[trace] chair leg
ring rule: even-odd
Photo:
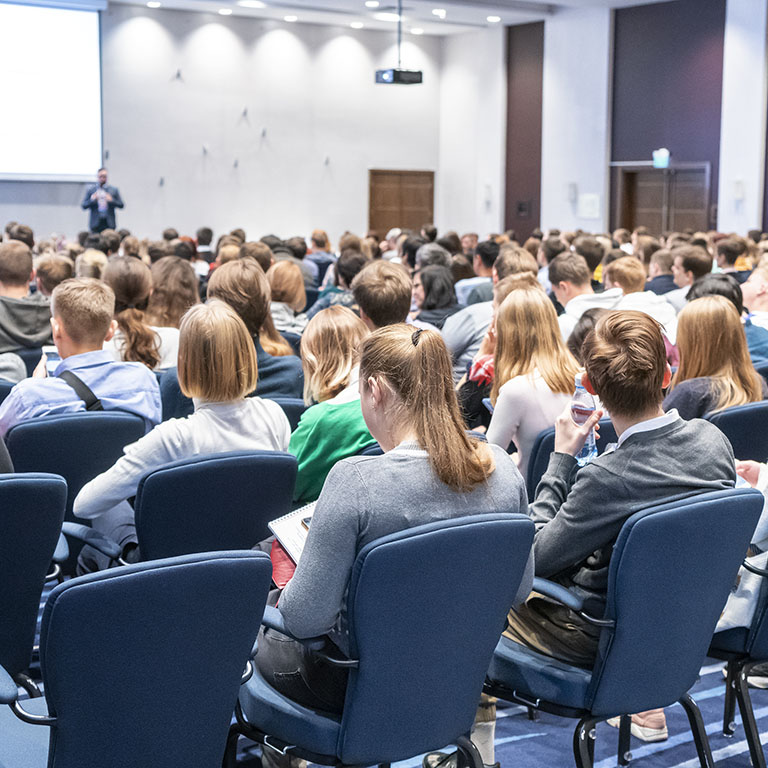
[[[468,736],[462,736],[456,742],[458,750],[458,758],[457,765],[463,763],[470,768],[485,768],[480,754],[475,745]]]
[[[627,715],[622,715],[620,721],[618,743],[618,755],[617,762],[619,766],[628,766],[632,758],[631,749],[631,716]]]
[[[732,738],[735,733],[736,727],[735,719],[736,695],[736,679],[739,673],[739,664],[734,660],[727,662],[726,671],[723,724],[723,735],[728,738]]]
[[[536,709],[532,707],[527,707],[527,716],[529,721],[535,722],[539,721],[540,717],[540,712]]]
[[[701,767],[704,768],[715,768],[715,765],[706,733],[700,710],[690,695],[686,693],[679,701],[686,713],[693,735]]]
[[[766,768],[766,762],[761,743],[759,730],[756,723],[747,681],[747,675],[753,664],[749,664],[741,667],[738,674],[735,678],[735,691],[749,749],[750,757],[753,768]]]
[[[230,727],[226,743],[225,751],[222,763],[222,768],[236,768],[236,760],[237,744],[240,734],[235,725]]]
[[[577,768],[593,768],[594,764],[594,748],[596,736],[596,719],[585,717],[578,723],[574,733],[573,746],[574,757]]]

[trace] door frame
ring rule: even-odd
[[[609,220],[610,231],[624,225],[619,223],[626,184],[626,174],[655,168],[652,161],[615,161],[609,163],[611,179],[611,202]],[[663,171],[688,170],[703,170],[705,174],[705,181],[707,192],[707,229],[713,229],[713,206],[711,198],[711,180],[712,176],[711,161],[693,162],[687,161],[671,163],[667,169],[658,169]],[[668,219],[668,207],[665,201],[662,217],[665,223]]]

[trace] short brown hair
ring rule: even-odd
[[[73,277],[74,266],[71,260],[63,256],[53,255],[48,255],[39,260],[36,267],[36,275],[45,294],[50,295],[56,286],[62,282]]]
[[[581,348],[585,370],[596,393],[611,415],[634,416],[646,413],[662,402],[662,388],[666,365],[666,351],[660,324],[646,313],[630,310],[608,312],[599,319],[594,329],[587,336]]]
[[[104,341],[112,321],[115,307],[115,295],[111,288],[99,280],[91,278],[73,278],[62,282],[54,289],[51,299],[51,312],[54,319],[61,323],[69,336],[75,343],[99,345]]]
[[[256,260],[264,271],[266,273],[274,261],[274,257],[272,252],[268,245],[259,241],[245,243],[240,247],[239,258],[252,258]]]
[[[524,272],[528,272],[536,275],[539,268],[535,258],[531,253],[524,249],[516,246],[509,246],[505,245],[500,248],[499,254],[493,265],[499,280],[503,279],[511,275]]]
[[[220,247],[217,253],[217,258],[220,264],[223,264],[238,259],[240,256],[240,252],[241,246],[235,243],[229,243]]]
[[[220,299],[233,308],[244,322],[252,337],[258,334],[270,310],[271,292],[266,276],[258,263],[250,259],[239,259],[220,266],[214,270],[208,285],[208,297]]]
[[[735,237],[721,239],[717,244],[716,248],[718,255],[722,255],[728,265],[733,266],[740,256],[746,255],[747,249],[747,244],[743,239]]]
[[[640,235],[637,237],[634,255],[642,260],[645,265],[649,264],[652,256],[655,252],[661,249],[661,244],[657,239],[649,235]]]
[[[272,301],[285,303],[295,312],[301,312],[307,303],[307,299],[302,272],[295,262],[285,260],[277,262],[268,269],[267,278],[270,285]]]
[[[383,260],[376,260],[362,269],[354,279],[351,286],[354,297],[360,308],[377,328],[404,322],[410,309],[412,286],[407,273],[403,267]]]
[[[33,231],[29,226],[22,224],[14,224],[8,233],[11,240],[16,240],[22,242],[30,248],[30,249],[34,247],[34,236]]]
[[[685,272],[691,272],[694,276],[695,280],[711,272],[713,262],[712,258],[709,254],[703,247],[695,245],[684,245],[676,247],[671,251],[674,258],[681,257],[681,266]]]
[[[624,294],[644,291],[646,279],[645,269],[639,259],[634,256],[625,256],[612,262],[605,267],[605,277],[613,283],[621,287]]]
[[[661,249],[654,252],[649,263],[658,265],[658,266],[663,273],[671,273],[674,258],[672,252],[666,249]]]
[[[584,257],[570,252],[559,255],[552,260],[549,265],[549,280],[554,287],[561,282],[567,282],[578,287],[590,285],[591,273]]]
[[[0,245],[0,282],[9,286],[22,286],[29,282],[33,266],[33,258],[30,248],[22,241],[11,241]]]
[[[178,365],[179,386],[186,397],[212,402],[228,402],[245,397],[256,389],[258,372],[256,351],[248,329],[234,309],[222,301],[212,300],[205,304],[199,304],[189,309],[182,319],[180,326]]]

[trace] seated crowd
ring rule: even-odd
[[[56,237],[36,242],[31,228],[13,222],[0,243],[0,378],[16,384],[0,405],[0,435],[29,418],[88,410],[89,397],[105,410],[129,411],[145,420],[145,434],[114,465],[81,488],[72,511],[119,544],[128,561],[139,557],[131,500],[143,476],[158,466],[200,454],[247,450],[289,451],[299,461],[294,502],[317,502],[304,552],[278,603],[287,628],[297,637],[324,636],[328,647],[348,651],[346,592],[357,553],[372,540],[405,528],[473,513],[528,512],[537,530],[525,577],[507,620],[506,637],[547,655],[591,670],[597,654],[599,629],[531,590],[534,573],[579,591],[592,615],[604,610],[612,548],[624,523],[635,509],[671,496],[734,487],[738,477],[768,493],[768,467],[736,457],[725,435],[702,416],[768,398],[768,386],[756,367],[768,364],[768,237],[685,231],[654,238],[645,228],[604,234],[537,230],[520,246],[513,231],[488,236],[439,234],[433,224],[413,231],[342,235],[336,254],[326,233],[317,229],[308,237],[247,239],[241,229],[214,239],[207,226],[188,238],[169,228],[158,241],[140,240],[127,232],[82,233],[75,244]],[[275,689],[306,706],[340,713],[347,682],[347,669],[318,666],[311,650],[269,629],[261,634],[257,667]],[[493,764],[494,701],[482,697],[472,735],[486,764]],[[554,452],[536,488],[525,488],[536,436],[555,426]],[[619,441],[588,462],[577,459],[601,417],[610,417]],[[664,713],[660,710],[634,716],[633,733],[649,741],[667,738]],[[571,417],[571,399],[578,381],[595,397],[595,410],[580,426]],[[87,546],[79,556],[80,573],[109,567],[109,560]],[[303,399],[305,409],[293,431],[278,399]],[[22,354],[48,347],[29,378]],[[264,764],[293,762],[267,749]],[[451,759],[437,753],[424,759],[432,767]]]

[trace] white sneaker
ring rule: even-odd
[[[631,715],[631,734],[640,740],[648,743],[664,741],[668,739],[668,730],[666,724],[665,714],[663,709],[657,709]],[[615,717],[605,721],[612,727],[618,728],[620,724],[620,717]]]

